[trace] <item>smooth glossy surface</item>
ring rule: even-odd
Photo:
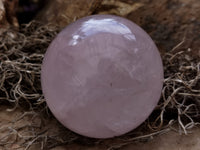
[[[132,130],[145,121],[157,104],[161,93],[163,78],[163,71],[162,62],[158,51],[154,43],[151,39],[140,27],[128,20],[120,17],[108,15],[94,15],[79,20],[66,27],[55,39],[49,47],[43,61],[41,79],[42,77],[42,87],[48,106],[57,119],[65,126],[75,132],[89,137],[100,138],[107,138],[121,135]]]

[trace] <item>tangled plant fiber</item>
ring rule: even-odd
[[[28,111],[13,122],[15,123],[22,119],[27,115],[38,116],[42,116],[39,111],[47,108],[41,89],[40,78],[41,65],[44,54],[48,46],[60,29],[57,27],[50,25],[43,25],[34,21],[26,25],[20,27],[19,32],[11,29],[4,32],[0,35],[0,103],[8,106],[7,111],[14,111],[19,107]],[[189,52],[181,51],[175,53],[172,51],[162,55],[163,60],[165,77],[164,84],[160,101],[158,105],[152,114],[142,126],[148,132],[144,133],[133,131],[123,136],[115,138],[107,146],[109,150],[114,149],[118,149],[125,145],[132,143],[134,141],[148,139],[155,135],[172,130],[187,134],[190,129],[198,124],[197,119],[198,121],[200,110],[200,60],[192,57]],[[6,127],[7,130],[2,129],[8,132],[4,137],[0,137],[0,145],[7,146],[12,143],[15,143],[21,141],[18,139],[25,139],[19,145],[23,148],[28,149],[35,144],[40,144],[41,149],[48,149],[62,144],[66,144],[77,141],[86,144],[106,144],[107,141],[90,139],[77,135],[58,125],[62,130],[66,130],[65,134],[59,132],[55,135],[48,135],[48,131],[34,130],[35,133],[28,137],[19,132],[22,128],[13,127]],[[8,138],[9,136],[13,136],[13,133],[17,138]],[[32,124],[28,124],[33,128],[34,128]]]

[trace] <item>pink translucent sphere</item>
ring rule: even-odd
[[[134,129],[147,119],[157,104],[160,97],[163,83],[163,68],[161,58],[157,49],[151,38],[139,26],[128,20],[120,17],[109,15],[95,15],[80,19],[62,30],[48,48],[43,61],[41,76],[43,92],[47,103],[50,109],[57,119],[65,126],[75,132],[82,135],[95,138],[108,138],[121,135]]]

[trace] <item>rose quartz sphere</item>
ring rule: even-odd
[[[54,115],[64,126],[77,133],[88,137],[99,138],[108,138],[121,135],[134,129],[146,120],[156,106],[161,94],[163,82],[163,68],[160,55],[154,43],[147,33],[137,25],[130,21],[120,17],[109,15],[95,15],[80,19],[68,26],[60,32],[50,45],[45,55],[42,66],[41,76],[43,93],[46,99],[47,104]]]

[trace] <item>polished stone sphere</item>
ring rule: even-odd
[[[134,129],[146,120],[156,106],[161,94],[163,82],[163,68],[161,58],[158,50],[154,43],[147,33],[137,25],[130,21],[121,17],[109,15],[93,15],[81,19],[69,25],[59,33],[50,45],[45,55],[42,66],[41,76],[42,88],[47,104],[54,115],[65,127],[77,133],[88,137],[99,138],[108,138],[121,135]]]

